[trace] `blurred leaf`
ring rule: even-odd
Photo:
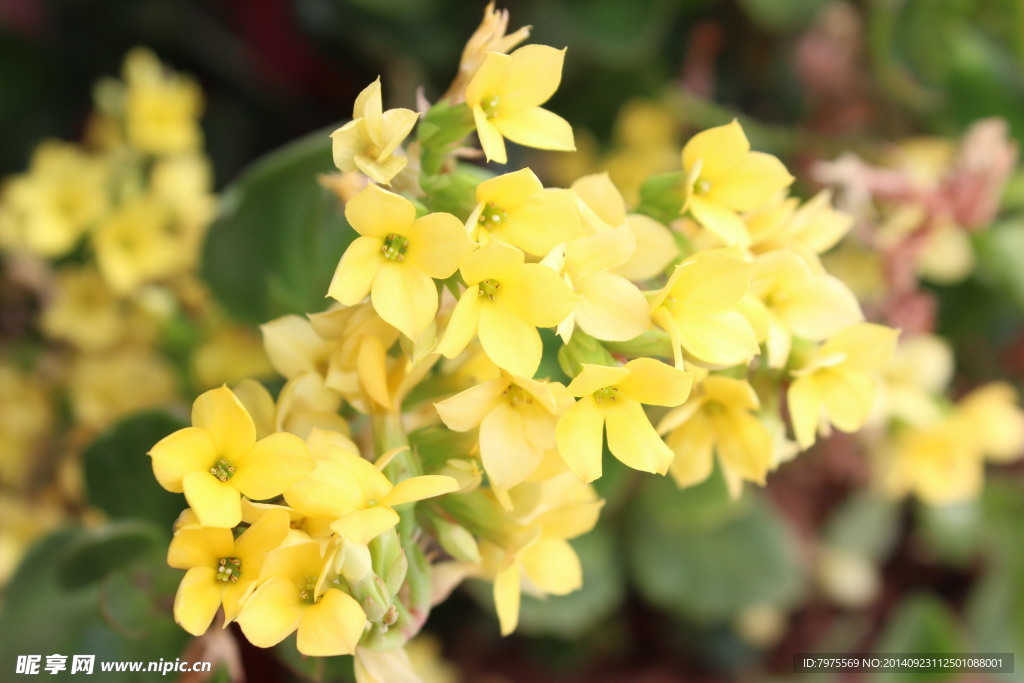
[[[824,540],[828,545],[840,548],[863,555],[877,562],[884,560],[892,548],[897,538],[898,528],[898,506],[891,501],[868,492],[856,495],[845,501],[831,516],[827,522],[823,536]]]
[[[821,9],[827,4],[830,0],[788,0],[780,2],[779,0],[739,0],[739,3],[750,19],[764,29],[774,32],[795,32],[810,25],[816,18]]]
[[[954,655],[965,652],[961,635],[954,616],[947,605],[931,594],[918,593],[904,599],[890,619],[884,631],[876,643],[874,650],[875,654],[940,655]],[[947,672],[921,672],[912,674],[915,681],[947,681],[958,674]],[[879,673],[870,679],[878,683],[907,681],[908,673]]]
[[[84,476],[88,501],[113,518],[145,519],[154,522],[169,533],[173,523],[185,505],[182,496],[164,490],[155,479],[148,451],[163,437],[186,426],[178,419],[161,412],[150,412],[127,417],[99,436],[86,450],[83,457]]]
[[[577,639],[616,611],[623,598],[623,577],[614,541],[606,527],[598,526],[592,531],[569,542],[578,553],[583,569],[583,584],[581,589],[564,596],[549,596],[545,601],[524,594],[522,601],[518,631],[531,636],[548,635],[570,640]]]
[[[346,247],[357,235],[345,222],[342,209],[332,193],[318,184],[317,175],[335,171],[331,153],[331,142],[327,132],[317,132],[290,144],[257,161],[225,190],[218,215],[211,226],[205,245],[202,272],[214,295],[230,314],[244,322],[258,324],[286,314],[302,314],[323,310],[328,303],[325,295],[334,271]]]
[[[937,556],[947,563],[963,567],[972,560],[976,553],[983,536],[981,530],[982,520],[976,500],[964,502],[944,505],[929,505],[922,503],[917,507],[917,519],[920,536]]]
[[[162,551],[165,540],[164,534],[151,523],[140,521],[118,521],[93,529],[82,532],[74,542],[69,544],[58,560],[57,578],[63,588],[73,589],[83,587],[101,579],[116,569],[125,567],[139,560],[148,554]]]
[[[1018,306],[1024,309],[1024,216],[1015,218],[998,223],[990,229],[975,236],[974,241],[978,259],[977,273],[986,281],[1008,293]]]
[[[648,216],[658,221],[667,224],[679,217],[684,201],[684,184],[686,180],[686,173],[682,171],[652,175],[642,185],[640,191],[640,204],[635,211]]]
[[[636,498],[629,515],[626,540],[631,574],[640,592],[650,604],[669,610],[686,619],[704,622],[722,622],[730,619],[745,607],[756,603],[791,604],[799,595],[803,586],[803,571],[787,529],[771,507],[749,490],[739,502],[728,500],[720,474],[693,488],[679,491],[671,479],[651,480]]]

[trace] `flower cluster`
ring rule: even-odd
[[[585,175],[566,188],[546,187],[529,167],[481,178],[462,164],[474,132],[488,161],[508,162],[506,141],[547,150],[573,150],[574,136],[566,120],[542,107],[559,85],[565,50],[523,43],[527,30],[506,36],[507,16],[490,8],[466,49],[457,79],[442,98],[422,111],[384,109],[379,78],[358,96],[351,121],[331,135],[339,179],[327,179],[345,201],[345,218],[358,235],[341,258],[326,294],[335,302],[327,312],[279,318],[263,326],[265,348],[275,369],[288,380],[276,398],[252,380],[207,392],[194,405],[193,426],[170,435],[151,449],[154,471],[164,488],[184,493],[190,507],[179,523],[168,561],[187,571],[174,606],[177,620],[193,634],[206,630],[220,605],[254,645],[271,646],[298,630],[297,647],[305,655],[355,654],[359,678],[372,681],[367,663],[405,662],[400,648],[425,623],[430,607],[467,576],[490,581],[502,634],[516,629],[521,594],[562,595],[581,586],[583,572],[570,540],[594,527],[603,503],[592,487],[611,456],[633,470],[673,476],[681,487],[699,483],[719,467],[734,496],[833,428],[856,432],[872,413],[879,376],[893,355],[898,331],[865,321],[857,298],[819,260],[852,225],[823,192],[806,203],[787,195],[793,178],[776,157],[754,150],[737,120],[699,133],[676,153],[674,170],[647,178],[631,206],[606,174]]]

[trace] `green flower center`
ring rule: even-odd
[[[376,507],[379,503],[379,499],[375,498],[368,498],[365,502],[365,506],[368,508]]]
[[[381,251],[385,259],[401,262],[405,260],[405,254],[409,245],[409,240],[403,236],[392,233],[385,237]]]
[[[497,294],[501,286],[501,283],[493,279],[487,279],[480,282],[479,285],[478,296],[487,298],[490,301],[494,301]]]
[[[513,384],[508,387],[503,393],[510,406],[517,407],[524,404],[528,405],[534,402],[533,396],[527,391],[521,387]]]
[[[508,219],[508,212],[492,203],[488,202],[485,205],[478,218],[478,222],[481,226],[489,228],[498,227]]]
[[[236,470],[234,466],[229,463],[225,458],[220,458],[214,466],[209,469],[210,473],[221,482],[226,482],[232,478]]]
[[[319,603],[323,596],[316,596],[315,592],[317,581],[317,577],[307,576],[302,589],[299,593],[299,597],[301,601],[311,605]]]
[[[694,188],[694,193],[701,196],[706,195],[710,192],[712,186],[711,182],[705,179],[700,179],[695,183]]]
[[[500,97],[496,95],[485,98],[481,103],[481,108],[488,119],[496,117],[499,113],[501,101]]]
[[[618,399],[619,390],[613,386],[607,386],[594,392],[593,396],[596,403],[600,404],[606,401],[613,403],[615,403]]]
[[[241,574],[241,560],[236,557],[219,558],[216,580],[220,582],[237,582]]]

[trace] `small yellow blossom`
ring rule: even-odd
[[[506,35],[510,13],[506,9],[496,10],[493,0],[485,8],[483,20],[467,42],[461,56],[458,73],[448,90],[442,98],[456,104],[464,100],[466,87],[475,75],[490,52],[495,52],[505,54],[529,37],[530,26],[522,27],[510,34]]]
[[[715,452],[731,491],[738,493],[743,480],[764,484],[766,475],[772,464],[773,439],[769,431],[753,413],[761,407],[756,394],[747,381],[712,375],[701,381],[699,395],[691,398],[683,405],[669,412],[659,424],[658,431],[666,436],[666,443],[676,454],[669,471],[679,486],[684,487],[702,482],[713,472]]]
[[[330,528],[353,543],[364,545],[399,522],[399,515],[393,508],[399,505],[449,493],[459,489],[456,479],[442,475],[428,475],[413,477],[393,485],[379,469],[356,453],[340,447],[334,447],[328,458],[319,460],[316,469],[308,476],[295,483],[284,495],[290,507],[304,514],[335,519]]]
[[[555,450],[555,427],[561,406],[564,387],[557,383],[549,383],[503,374],[501,376],[473,387],[435,405],[442,420],[450,429],[462,432],[479,427],[479,445],[484,468],[494,487],[508,489],[522,482],[536,470],[546,452]]]
[[[414,205],[401,196],[371,185],[348,203],[345,212],[349,224],[361,235],[348,248],[340,261],[327,294],[346,305],[354,305],[370,293],[373,307],[384,320],[414,341],[430,324],[437,313],[438,295],[433,279],[449,278],[473,247],[460,221],[448,213],[432,213],[417,219]]]
[[[51,431],[55,418],[50,396],[38,377],[22,370],[6,360],[0,362],[0,482],[5,489],[20,490],[27,485],[27,476],[32,472],[34,464],[38,462],[36,452],[42,440]]]
[[[95,429],[101,429],[127,414],[144,409],[168,405],[177,399],[178,385],[174,371],[165,359],[150,349],[141,346],[80,355],[74,360],[68,372],[67,385],[73,414],[80,425]]]
[[[507,162],[504,138],[525,146],[551,150],[570,151],[575,149],[571,127],[563,118],[541,107],[556,91],[560,83],[565,51],[542,45],[527,45],[508,55],[497,52],[490,52],[466,88],[465,102],[472,109],[481,144],[488,160],[503,164]]]
[[[834,209],[831,205],[831,191],[824,189],[801,206],[796,198],[778,198],[746,216],[746,225],[751,238],[751,248],[756,254],[783,248],[796,248],[820,255],[835,246],[850,229],[854,223],[852,215]]]
[[[318,541],[284,546],[270,553],[263,564],[260,584],[246,602],[237,620],[246,638],[257,647],[273,647],[297,630],[297,649],[302,655],[320,657],[353,654],[366,622],[366,614],[353,597],[328,582],[328,574],[333,563],[333,548],[323,549]]]
[[[348,172],[358,170],[376,182],[387,185],[408,163],[407,157],[394,154],[398,148],[414,127],[418,117],[417,113],[409,109],[399,108],[383,111],[380,79],[378,78],[360,93],[354,104],[353,120],[332,133],[334,163],[342,171]]]
[[[135,49],[127,56],[124,67],[125,93],[124,113],[128,140],[131,145],[144,152],[156,155],[168,155],[192,150],[201,146],[202,136],[198,121],[202,106],[201,90],[191,79],[166,70],[149,50]]]
[[[777,193],[790,185],[794,179],[776,157],[764,153],[751,151],[749,143],[739,123],[734,119],[731,123],[698,133],[685,146],[682,153],[682,166],[687,175],[688,195],[685,207],[701,225],[714,233],[728,245],[749,246],[751,237],[738,213],[760,209]]]
[[[694,254],[677,266],[664,287],[653,295],[651,302],[652,320],[670,334],[676,354],[676,364],[680,365],[682,361],[680,350],[684,350],[700,361],[713,365],[730,366],[745,363],[758,352],[758,340],[753,328],[739,305],[747,293],[753,269],[752,264],[726,251],[710,250]]]
[[[282,508],[266,514],[235,539],[230,529],[200,526],[183,528],[176,532],[168,551],[168,564],[175,568],[188,570],[179,587],[174,602],[174,620],[191,634],[197,636],[202,635],[209,627],[219,607],[224,604],[225,626],[237,617],[244,599],[259,577],[266,554],[280,545],[289,532],[289,516]]]
[[[789,408],[797,441],[801,448],[806,449],[814,443],[820,424],[824,429],[830,422],[842,431],[853,432],[860,428],[867,419],[875,399],[877,381],[876,377],[894,353],[899,331],[876,324],[860,323],[843,329],[821,346],[794,374],[795,378],[788,390]]]
[[[155,477],[164,488],[173,492],[183,492],[202,525],[227,528],[236,526],[241,520],[241,494],[253,500],[267,500],[280,494],[314,468],[314,462],[302,440],[289,433],[277,433],[257,441],[255,423],[231,389],[222,387],[202,393],[193,404],[192,427],[181,429],[162,439],[150,451]]]
[[[66,341],[83,350],[94,351],[113,345],[125,334],[127,326],[127,312],[94,268],[68,266],[58,271],[54,296],[43,312],[41,322],[44,333],[49,337]]]
[[[327,375],[327,366],[334,344],[318,335],[309,318],[296,315],[285,315],[260,326],[264,345],[269,361],[277,373],[289,379],[308,372],[317,372],[323,376]]]
[[[689,394],[692,381],[690,374],[651,358],[638,358],[621,367],[612,367],[584,364],[582,372],[567,386],[568,393],[580,399],[567,409],[557,424],[556,439],[559,452],[569,467],[582,482],[591,482],[601,476],[603,432],[607,430],[608,448],[615,457],[633,469],[665,475],[674,456],[673,452],[660,438],[644,412],[641,404],[675,407],[683,403]]]
[[[572,310],[574,297],[566,284],[552,269],[540,264],[526,264],[523,252],[497,241],[493,241],[466,258],[461,266],[461,273],[468,287],[459,300],[437,348],[437,352],[451,359],[461,353],[477,331],[484,350],[494,363],[514,375],[531,378],[538,368],[542,354],[542,342],[536,328],[558,326]]]
[[[543,256],[557,245],[583,235],[578,215],[573,205],[574,200],[570,192],[558,189],[545,189],[534,173],[528,167],[518,171],[492,178],[480,183],[476,191],[477,206],[468,219],[467,228],[477,241],[483,244],[495,239],[516,247],[534,256]]]
[[[92,241],[99,269],[104,279],[116,293],[123,295],[131,293],[144,283],[169,277],[183,270],[187,266],[182,260],[182,254],[186,245],[177,232],[178,223],[170,206],[152,195],[142,195],[123,204],[97,228]]]
[[[880,375],[879,392],[872,415],[872,422],[882,424],[891,420],[897,420],[908,425],[923,426],[939,423],[942,419],[943,407],[937,399],[947,388],[954,369],[953,351],[948,342],[940,337],[925,333],[901,338],[893,356]]]

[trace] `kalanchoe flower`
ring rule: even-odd
[[[491,52],[466,88],[465,100],[473,112],[480,141],[487,159],[503,164],[507,162],[504,138],[523,145],[547,150],[574,151],[575,147],[571,126],[563,118],[541,107],[559,87],[565,51],[542,45],[526,45],[509,55]]]
[[[506,53],[528,38],[531,27],[526,26],[506,35],[509,19],[508,9],[496,10],[493,0],[485,8],[483,20],[464,47],[461,57],[457,76],[442,99],[450,100],[454,105],[464,100],[466,86],[477,72],[490,52]]]
[[[417,219],[415,207],[404,197],[370,185],[346,205],[345,214],[351,226],[361,235],[347,249],[338,266],[327,294],[346,305],[354,305],[369,293],[374,307],[380,317],[414,341],[434,319],[438,305],[438,293],[431,278],[442,279],[449,277],[457,270],[461,261],[473,248],[461,222],[449,213],[433,213]]]
[[[360,93],[355,102],[352,120],[332,133],[334,163],[342,171],[360,171],[377,183],[386,185],[407,165],[407,157],[395,155],[396,150],[410,133],[419,115],[412,110],[400,108],[383,111],[380,79],[378,78]]]
[[[222,387],[201,394],[193,405],[192,426],[170,434],[155,445],[150,452],[155,476],[164,488],[173,492],[184,492],[188,503],[204,526],[231,528],[241,522],[241,495],[257,501],[276,497],[314,468],[314,462],[304,442],[293,434],[279,432],[257,441],[253,419],[230,389]]]

